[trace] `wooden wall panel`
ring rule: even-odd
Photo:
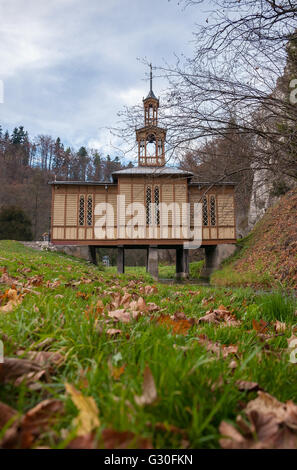
[[[76,239],[76,228],[74,227],[67,227],[65,230],[65,239],[74,240]]]
[[[53,230],[53,238],[56,239],[64,239],[64,228],[62,227],[54,227]]]
[[[85,238],[85,228],[79,227],[78,230],[78,239],[80,240],[84,240]]]
[[[232,194],[228,194],[224,195],[219,194],[217,197],[218,211],[218,225],[221,226],[233,226],[234,224],[234,205],[233,196]]]
[[[55,193],[54,198],[53,219],[53,225],[56,226],[64,226],[64,222],[65,202],[65,194],[59,194]]]
[[[67,194],[66,203],[66,226],[76,226],[77,222],[77,194]],[[66,238],[68,238],[67,236],[66,234]]]
[[[223,227],[218,229],[218,238],[221,239],[231,239],[235,238],[235,231],[234,227]]]

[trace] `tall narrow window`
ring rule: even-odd
[[[216,203],[215,196],[211,196],[210,199],[210,217],[211,225],[214,226],[216,225]]]
[[[203,226],[208,226],[208,203],[207,198],[205,195],[203,198],[202,204],[203,222]]]
[[[147,225],[151,225],[152,221],[151,212],[152,194],[152,191],[150,187],[147,187],[146,190],[146,223]]]
[[[85,222],[85,197],[84,195],[80,195],[79,200],[79,224],[80,226],[84,226]]]
[[[87,224],[88,226],[92,226],[93,222],[93,199],[92,195],[88,195],[87,202]]]
[[[160,199],[159,187],[157,186],[155,186],[154,190],[154,194],[155,212],[155,223],[156,225],[160,225],[160,211],[159,207]]]

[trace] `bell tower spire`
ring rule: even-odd
[[[143,100],[144,110],[144,127],[136,130],[136,139],[138,143],[138,166],[156,166],[160,167],[165,165],[165,146],[166,130],[158,127],[158,116],[159,100],[155,95],[152,88],[152,82],[153,78],[152,69],[152,64],[150,64],[150,89],[147,97]]]

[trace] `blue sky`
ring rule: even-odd
[[[148,82],[144,80],[146,68],[137,58],[146,58],[156,64],[161,64],[163,60],[174,63],[174,54],[184,53],[191,55],[191,42],[195,23],[205,22],[207,6],[183,9],[175,0],[59,0],[0,0],[0,41],[0,78],[4,83],[4,103],[0,105],[0,122],[3,128],[11,130],[15,126],[24,125],[31,137],[41,134],[48,134],[54,137],[60,136],[63,141],[77,148],[82,145],[99,148],[103,152],[113,154],[115,142],[106,128],[115,126],[118,119],[117,112],[125,105],[138,104],[148,91]],[[161,94],[163,84],[156,79],[154,85],[155,94]]]

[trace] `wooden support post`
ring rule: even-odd
[[[124,247],[123,245],[119,245],[117,248],[117,270],[118,274],[122,274],[125,272],[125,268],[124,251]]]
[[[201,273],[201,277],[209,278],[213,271],[219,267],[219,259],[218,254],[217,245],[210,245],[204,247],[205,251],[205,262],[204,267]]]
[[[151,246],[149,246],[148,251],[148,271],[155,280],[158,280],[158,247],[155,245]]]
[[[89,261],[95,265],[97,265],[96,250],[96,246],[90,245],[88,246],[89,250],[88,249],[89,253]]]
[[[188,250],[183,248],[183,246],[179,246],[181,247],[176,248],[176,278],[179,279],[187,279],[189,276],[189,259]]]

